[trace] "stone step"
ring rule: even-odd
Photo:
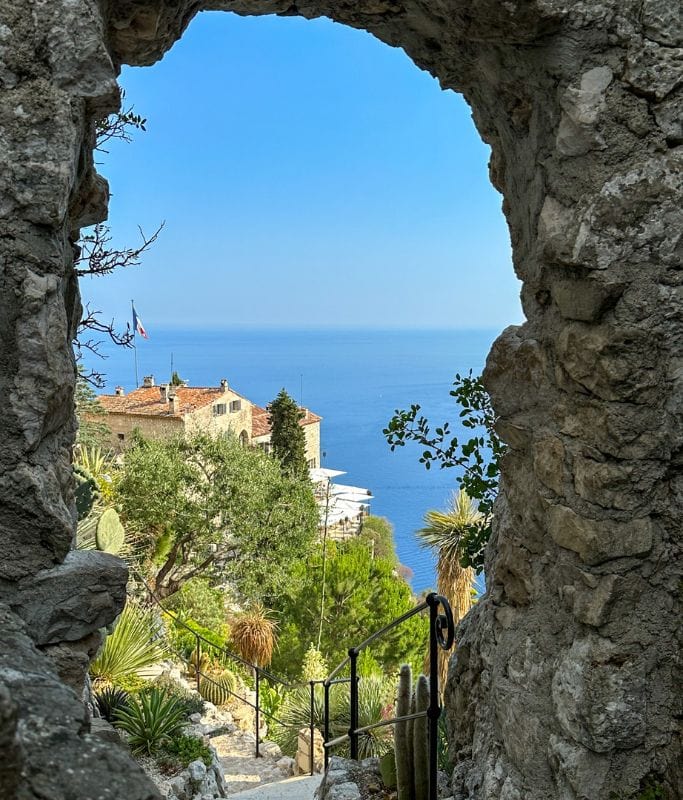
[[[231,800],[313,800],[315,791],[322,779],[322,775],[304,776],[291,778],[281,781],[261,785],[229,796]]]

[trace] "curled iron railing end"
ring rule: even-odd
[[[438,613],[434,621],[436,640],[440,648],[446,651],[450,650],[454,644],[455,634],[455,625],[451,607],[449,602],[445,597],[432,591],[426,598],[429,605],[435,607],[437,611],[441,608],[441,613]]]

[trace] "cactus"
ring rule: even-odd
[[[200,695],[206,700],[217,706],[224,705],[235,691],[237,687],[237,680],[234,674],[230,670],[226,670],[218,675],[214,675],[210,677],[205,676],[200,679],[199,690]]]
[[[394,735],[398,800],[413,800],[413,782],[412,743],[409,739],[409,725],[407,721],[395,723]],[[401,717],[410,714],[412,694],[412,673],[410,665],[403,665],[400,670],[396,709],[397,716]]]
[[[429,786],[428,722],[428,718],[424,717],[414,720],[413,729],[413,766],[415,790],[415,800],[428,800]],[[429,680],[422,674],[418,679],[415,691],[415,713],[427,711],[429,707]]]
[[[410,751],[410,756],[411,774],[414,774],[414,750],[413,746],[414,736],[414,728],[416,720],[412,719],[407,722],[407,734]],[[416,710],[415,701],[415,692],[411,690],[410,715],[414,714]],[[414,788],[411,795],[414,796]]]
[[[78,519],[80,521],[84,520],[91,511],[100,494],[96,480],[90,472],[85,468],[78,465],[74,465],[74,475],[76,483],[75,492],[75,497]]]
[[[97,525],[96,538],[96,545],[98,550],[113,554],[118,554],[123,546],[125,533],[117,512],[113,508],[108,508],[102,514]]]

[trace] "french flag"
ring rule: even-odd
[[[144,327],[141,319],[138,315],[133,304],[132,308],[133,316],[133,324],[134,330],[144,338],[149,340],[149,337]]]

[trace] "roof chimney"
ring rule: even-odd
[[[159,386],[160,398],[161,403],[167,403],[169,399],[168,392],[168,387],[165,383]]]
[[[228,392],[228,383],[227,379],[223,378],[220,382],[220,385],[224,392]]]
[[[124,396],[125,394],[124,388],[121,386],[116,386],[115,389],[115,395],[118,396]]]
[[[148,376],[144,376],[143,381],[143,388],[150,388],[155,386],[155,382],[153,374]]]
[[[180,410],[180,404],[178,396],[174,393],[170,398],[172,405],[172,414],[179,414]]]

